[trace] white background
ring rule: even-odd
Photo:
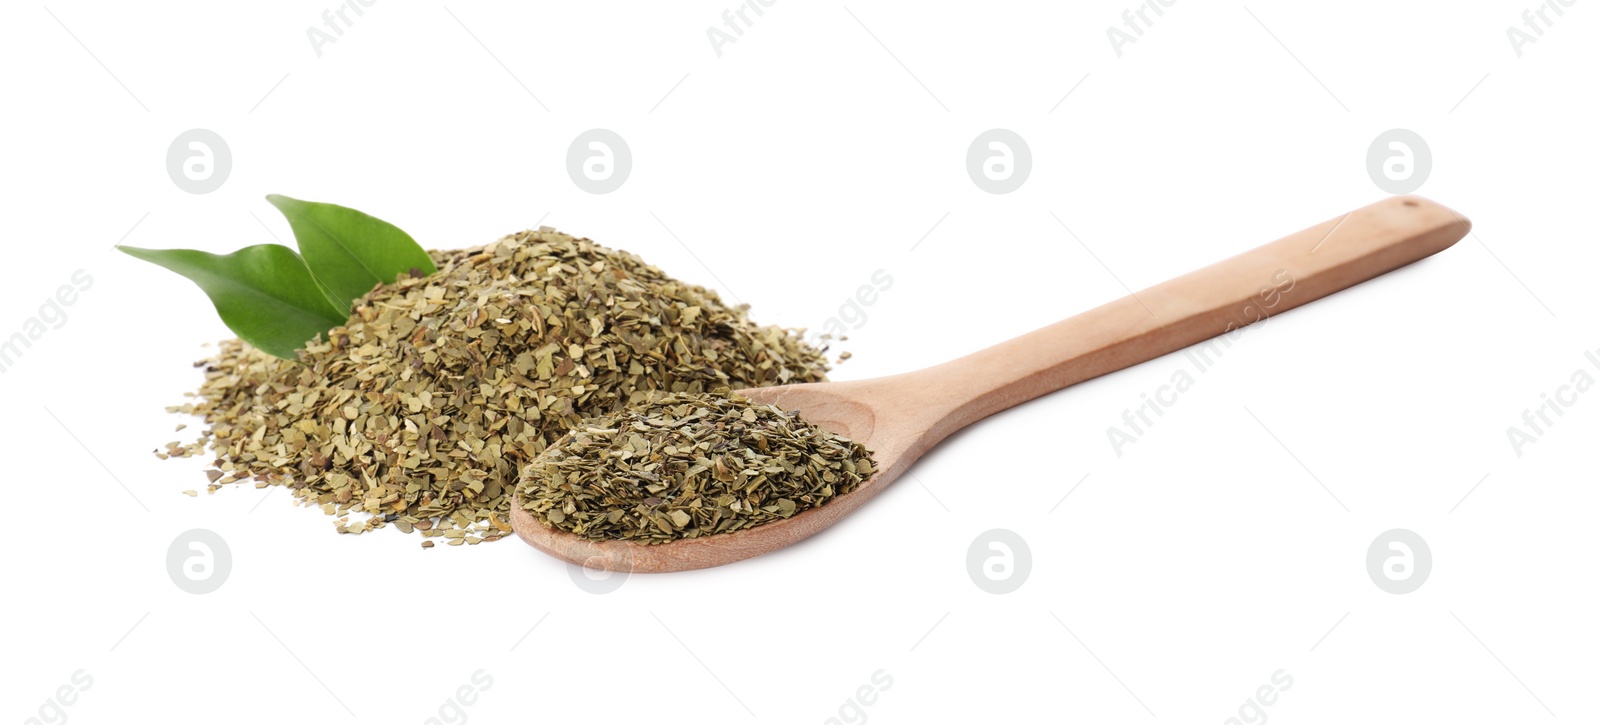
[[[848,700],[881,669],[893,684],[861,711],[871,722],[1038,721],[1224,723],[1280,669],[1294,681],[1264,712],[1277,722],[1592,722],[1596,719],[1595,451],[1600,395],[1584,394],[1519,458],[1506,431],[1566,382],[1600,343],[1595,307],[1596,9],[1578,2],[1518,56],[1506,36],[1530,1],[1223,5],[1179,0],[1118,58],[1105,34],[1129,5],[1114,2],[969,4],[777,2],[718,57],[705,33],[732,2],[412,5],[380,0],[317,57],[305,29],[321,25],[325,3],[9,3],[0,13],[0,86],[7,280],[0,288],[0,337],[12,335],[79,268],[95,283],[0,379],[7,511],[0,719],[25,722],[80,669],[94,680],[64,712],[73,722],[425,722],[480,670],[494,681],[464,712],[473,721],[860,722]],[[1383,198],[1364,166],[1371,140],[1397,126],[1425,137],[1434,165],[1420,192],[1473,218],[1476,233],[1436,257],[1255,327],[1119,457],[1105,431],[1189,362],[1173,354],[1003,413],[947,440],[881,497],[831,531],[785,551],[714,570],[630,578],[614,594],[588,594],[562,564],[516,541],[426,551],[396,530],[346,537],[280,489],[203,492],[202,463],[152,457],[182,419],[162,412],[198,384],[202,343],[229,336],[200,292],[179,277],[111,251],[113,243],[226,251],[290,236],[265,193],[347,204],[397,223],[430,248],[461,248],[544,222],[631,252],[752,306],[757,321],[818,328],[879,268],[894,278],[844,348],[854,352],[835,380],[907,371],[979,349]],[[576,134],[597,126],[620,133],[633,149],[633,174],[615,194],[589,195],[566,176],[565,151]],[[1033,175],[1013,194],[985,194],[964,171],[967,145],[991,127],[1015,130],[1032,147]],[[213,129],[230,144],[234,170],[217,192],[189,195],[166,176],[166,147],[189,128]],[[1364,568],[1368,544],[1392,527],[1416,531],[1432,549],[1432,576],[1410,595],[1381,592]],[[210,595],[180,592],[164,569],[168,544],[192,527],[217,532],[233,553],[230,578]],[[1012,595],[985,594],[966,573],[967,546],[994,527],[1017,532],[1033,552],[1030,578]]]

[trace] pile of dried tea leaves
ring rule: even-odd
[[[604,415],[657,393],[688,393],[825,380],[824,354],[803,341],[797,331],[753,324],[742,307],[727,307],[713,291],[675,280],[633,255],[544,228],[508,236],[483,247],[430,254],[440,271],[377,288],[357,302],[350,321],[302,350],[299,362],[276,359],[235,340],[222,343],[218,356],[201,362],[207,377],[192,403],[170,409],[202,416],[209,427],[194,444],[170,444],[160,456],[215,456],[211,490],[235,482],[288,486],[303,501],[339,518],[337,530],[354,534],[392,524],[453,545],[494,540],[509,534],[509,498],[520,470],[552,441],[588,418]]]
[[[649,544],[735,531],[790,517],[852,491],[875,471],[870,453],[863,446],[811,424],[795,414],[721,391],[656,395],[651,401],[585,422],[547,449],[525,469],[517,490],[521,505],[539,521],[593,540],[626,539]]]

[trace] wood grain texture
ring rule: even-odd
[[[873,454],[881,470],[852,492],[789,519],[738,532],[652,545],[590,540],[541,524],[513,501],[512,524],[522,540],[547,553],[573,563],[612,571],[667,572],[711,567],[757,556],[810,537],[845,517],[883,490],[925,453],[951,433],[995,413],[1064,387],[1174,352],[1352,286],[1444,250],[1468,233],[1471,223],[1454,211],[1420,197],[1408,196],[1383,200],[1223,261],[962,358],[916,372],[861,381],[817,383],[737,391],[751,399],[795,411],[816,424],[864,444]]]

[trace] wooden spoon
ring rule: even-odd
[[[1471,222],[1449,209],[1420,197],[1406,196],[1383,200],[1223,261],[962,358],[916,372],[859,381],[802,384],[736,391],[760,403],[769,403],[867,446],[880,470],[852,492],[784,520],[736,532],[648,545],[619,540],[594,541],[542,524],[514,500],[510,519],[517,534],[531,546],[572,563],[613,571],[666,572],[718,566],[770,552],[812,536],[845,517],[887,487],[927,451],[951,433],[998,412],[1062,388],[1168,354],[1352,286],[1449,248],[1469,231]]]

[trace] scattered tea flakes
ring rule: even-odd
[[[711,290],[677,281],[633,255],[548,229],[511,235],[485,246],[431,254],[440,272],[379,287],[356,303],[350,320],[303,350],[298,361],[278,360],[235,339],[221,342],[215,355],[201,363],[207,377],[192,402],[172,409],[201,416],[207,425],[199,441],[156,451],[159,457],[214,456],[222,485],[236,481],[285,486],[303,503],[335,516],[366,515],[375,523],[336,523],[336,532],[363,533],[394,522],[400,530],[437,537],[435,526],[463,532],[448,543],[496,541],[507,533],[510,494],[521,469],[552,441],[587,418],[607,414],[657,393],[685,393],[822,381],[828,368],[824,355],[793,330],[756,325],[742,306],[729,307]]]
[[[663,394],[613,414],[585,421],[527,465],[517,489],[523,507],[547,524],[592,539],[628,539],[647,544],[726,533],[790,517],[853,490],[876,470],[865,447],[807,422],[795,413],[756,403],[723,389],[712,392]]]

